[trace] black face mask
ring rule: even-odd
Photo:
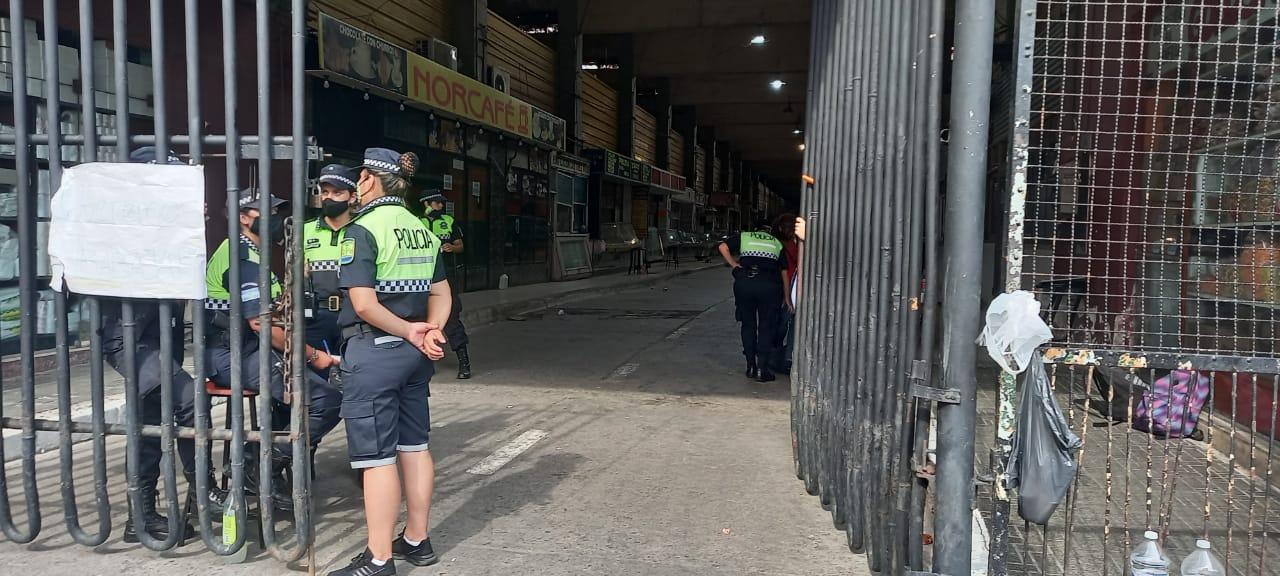
[[[322,202],[322,211],[325,216],[331,218],[337,217],[345,213],[350,207],[350,202],[341,202],[331,199],[324,199]]]
[[[443,214],[443,210],[428,209],[427,217],[433,219],[438,219]]]
[[[263,231],[264,221],[262,215],[255,219],[252,229],[260,238],[268,239],[272,242],[278,242],[282,240],[284,236],[284,227],[285,223],[284,218],[278,215],[274,215],[267,219],[267,231]]]

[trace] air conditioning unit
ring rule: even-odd
[[[458,67],[458,62],[457,47],[435,38],[427,38],[416,43],[415,52],[426,57],[431,60],[452,70],[457,71]]]
[[[489,67],[489,83],[491,87],[505,94],[510,94],[510,73],[504,69],[497,67]]]

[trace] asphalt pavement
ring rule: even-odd
[[[431,515],[431,538],[443,561],[428,569],[399,564],[400,574],[607,574],[614,575],[737,574],[867,575],[864,558],[851,554],[826,513],[795,478],[791,456],[786,377],[765,385],[744,378],[727,272],[718,268],[513,317],[472,332],[473,380],[457,382],[452,357],[440,363],[432,388],[432,451],[437,460],[437,492]],[[123,441],[114,437],[108,444],[114,531],[107,543],[93,550],[74,543],[64,527],[57,452],[41,455],[37,473],[45,529],[34,543],[22,546],[0,541],[0,572],[15,574],[145,574],[149,575],[288,574],[306,570],[306,562],[285,565],[254,545],[245,564],[227,564],[195,541],[168,553],[155,553],[120,541],[124,518]],[[317,519],[316,570],[323,575],[364,549],[361,495],[346,465],[345,437],[341,426],[321,445],[314,488]],[[75,445],[78,498],[82,511],[92,503],[91,442]],[[26,521],[18,465],[8,464],[9,493],[20,523]],[[96,525],[93,512],[84,511],[82,524]]]

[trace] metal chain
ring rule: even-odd
[[[286,404],[291,403],[292,398],[293,358],[294,353],[291,334],[295,326],[295,307],[292,301],[293,272],[294,268],[294,233],[292,218],[288,218],[285,224],[284,248],[285,252],[285,267],[282,293],[277,309],[277,316],[280,320],[285,333],[282,370],[283,374],[284,400]]]

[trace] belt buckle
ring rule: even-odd
[[[326,298],[326,306],[329,311],[336,312],[340,311],[341,305],[341,301],[339,296],[335,295]]]

